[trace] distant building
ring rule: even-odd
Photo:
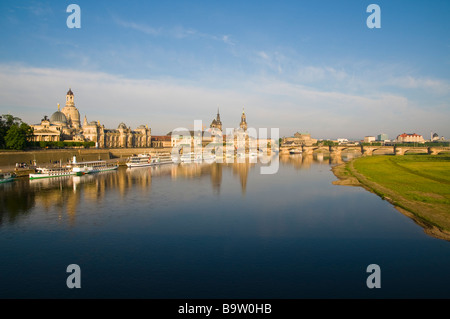
[[[431,142],[445,141],[445,139],[442,135],[442,137],[438,137],[440,136],[436,133],[431,133]]]
[[[174,131],[167,134],[170,139],[170,143],[172,147],[178,147],[189,146],[193,147],[202,145],[204,147],[211,144],[216,144],[216,146],[223,146],[224,143],[229,142],[223,134],[222,128],[223,130],[219,109],[216,116],[211,123],[209,128],[196,131],[190,130],[186,130]],[[248,143],[247,124],[245,112],[243,110],[240,123],[238,128],[234,129],[229,137],[233,137],[235,142],[240,139]]]
[[[241,118],[240,127],[244,132],[247,131],[248,126],[247,124],[245,112],[243,107],[243,110]]]
[[[75,106],[74,99],[74,95],[71,89],[70,88],[66,95],[66,104],[64,108],[61,111],[65,116],[67,120],[67,125],[76,129],[79,129],[81,126],[80,119],[80,115],[78,110]]]
[[[364,143],[371,143],[376,141],[376,138],[373,136],[365,136],[364,139]]]
[[[337,141],[339,144],[346,144],[350,141],[348,139],[344,138],[338,138]]]
[[[316,143],[317,143],[317,139],[315,139],[311,138],[311,134],[309,133],[302,133],[296,132],[293,137],[284,137],[282,140],[282,145],[280,146],[288,146],[286,147],[293,146],[303,146],[301,145],[307,146],[311,146]]]
[[[162,135],[164,136],[151,136],[151,147],[154,148],[170,148],[171,146],[171,136],[167,135]]]
[[[70,88],[66,95],[66,106],[61,111],[58,103],[58,110],[49,118],[45,115],[40,124],[31,125],[33,132],[33,140],[38,142],[43,141],[88,141],[95,142],[96,146],[100,148],[123,148],[146,147],[151,147],[151,129],[146,125],[141,125],[133,131],[123,123],[120,123],[117,129],[107,129],[97,121],[88,122],[85,115],[83,123],[81,126],[79,110],[75,107],[74,94]]]
[[[60,141],[67,127],[66,120],[64,114],[58,111],[64,118],[61,118],[62,123],[53,118],[51,122],[46,115],[42,120],[40,124],[34,125],[31,126],[33,130],[33,136],[32,140],[38,142],[56,142]]]
[[[388,135],[383,133],[381,135],[380,133],[377,137],[377,141],[382,141],[380,142],[388,141],[389,139]]]
[[[210,126],[211,129],[215,129],[219,131],[222,131],[222,123],[220,119],[220,116],[219,109],[218,109],[216,118],[214,119],[213,120]]]
[[[439,135],[436,133],[435,133],[431,135],[431,141],[438,141],[439,139]]]
[[[397,136],[397,137],[396,141],[400,143],[408,143],[412,142],[419,143],[424,143],[425,141],[422,135],[419,135],[415,133],[411,134],[404,133],[402,134]]]

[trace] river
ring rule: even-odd
[[[169,164],[158,167],[127,169],[78,177],[74,176],[42,180],[22,180],[0,185],[0,298],[251,298],[288,299],[311,298],[450,298],[450,243],[426,235],[421,227],[395,209],[392,205],[362,188],[332,185],[336,178],[331,171],[332,160],[313,156],[281,156],[277,174],[260,175],[261,163],[207,164]],[[70,274],[66,268],[73,264],[79,265],[81,288],[68,288],[66,281]],[[378,279],[381,288],[368,288],[368,266],[374,264],[379,266]]]

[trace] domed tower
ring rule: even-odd
[[[60,111],[60,106],[58,103],[58,111],[54,112],[50,118],[50,123],[54,125],[59,125],[63,127],[67,127],[67,119],[65,115],[65,114]]]
[[[241,115],[241,117],[240,128],[244,130],[245,132],[247,129],[247,125],[245,112],[243,107],[242,117]]]
[[[70,88],[66,95],[66,104],[62,111],[66,117],[68,126],[74,128],[79,129],[81,125],[80,120],[80,115],[78,110],[75,106],[74,99],[74,95],[71,89]]]

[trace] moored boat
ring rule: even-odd
[[[207,163],[211,163],[215,161],[216,159],[216,155],[214,154],[203,154],[203,160]]]
[[[302,154],[302,150],[298,149],[291,149],[290,152],[291,155],[298,154]]]
[[[193,162],[194,158],[194,153],[192,152],[188,153],[183,153],[180,157],[180,161],[184,163],[189,162],[187,163]]]
[[[35,173],[33,173],[29,174],[29,179],[33,179],[52,178],[57,177],[68,176],[73,175],[72,169],[67,167],[58,167],[56,168],[37,168]]]
[[[128,158],[126,164],[128,168],[139,167],[153,166],[156,165],[161,164],[161,161],[159,157],[153,156],[149,154],[140,154],[136,156],[132,156]]]
[[[108,163],[104,160],[94,161],[78,162],[77,163],[75,155],[72,163],[71,166],[72,171],[74,175],[81,176],[87,174],[91,174],[106,171],[117,170],[119,166],[118,164],[114,163]]]
[[[5,183],[14,181],[15,177],[16,176],[12,173],[0,173],[0,183]]]

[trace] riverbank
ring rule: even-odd
[[[60,163],[64,164],[69,163],[75,155],[78,161],[89,161],[102,160],[114,162],[119,161],[120,164],[124,164],[127,158],[134,154],[149,153],[153,154],[160,153],[169,153],[171,149],[151,148],[128,148],[124,149],[54,149],[40,150],[18,151],[10,151],[0,150],[0,171],[5,172],[16,172],[16,163],[24,163],[29,167],[33,166],[35,162],[37,166],[50,166],[56,163]],[[24,170],[20,169],[20,174]]]
[[[375,156],[358,158],[333,167],[332,171],[339,180],[332,183],[336,185],[353,186],[361,186],[393,204],[400,212],[411,218],[424,229],[426,233],[434,237],[450,241],[450,155],[412,155],[410,156]]]

